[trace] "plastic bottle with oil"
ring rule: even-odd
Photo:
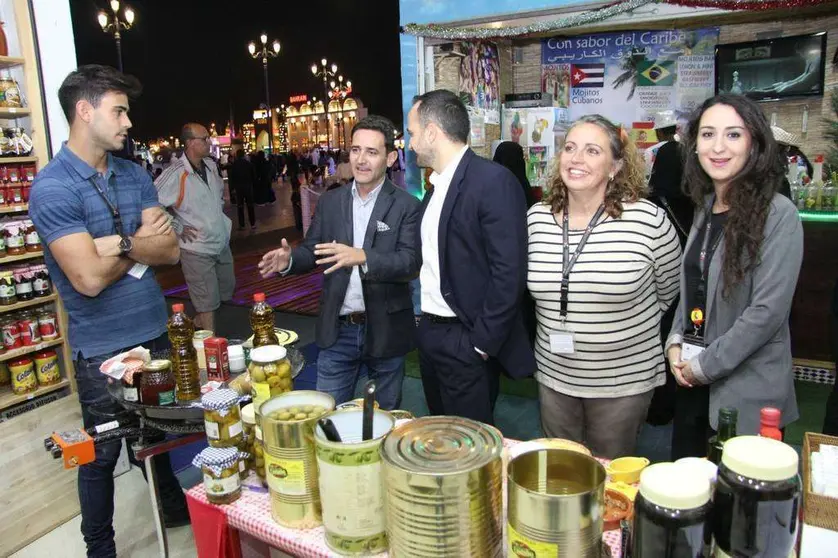
[[[254,304],[250,312],[250,321],[253,332],[253,348],[268,345],[278,345],[278,338],[275,332],[274,312],[270,305],[266,302],[264,293],[254,293]]]
[[[171,345],[171,351],[172,371],[176,381],[178,401],[191,401],[201,397],[197,352],[192,343],[195,330],[194,322],[184,313],[184,304],[174,304],[172,307],[173,313],[167,324],[169,338]]]

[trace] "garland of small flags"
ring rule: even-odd
[[[834,2],[834,0],[630,0],[625,2],[621,1],[593,10],[587,11],[557,20],[535,22],[529,25],[499,28],[493,27],[460,27],[435,24],[408,24],[402,27],[402,33],[432,38],[455,40],[505,38],[556,31],[601,22],[621,14],[631,11],[648,4],[665,3],[682,6],[744,11],[763,11],[800,8]]]

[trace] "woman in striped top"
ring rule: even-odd
[[[546,435],[585,443],[595,455],[611,459],[632,453],[655,388],[665,383],[665,366],[660,340],[660,318],[677,294],[681,248],[674,228],[662,210],[640,197],[645,193],[643,165],[633,145],[625,133],[603,117],[594,114],[577,120],[569,130],[562,149],[552,166],[549,194],[528,212],[528,287],[535,301],[538,326],[535,347],[542,426]]]

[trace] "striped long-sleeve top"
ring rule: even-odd
[[[528,211],[528,288],[536,304],[537,326],[535,352],[538,368],[535,379],[543,385],[568,396],[608,398],[641,394],[665,383],[665,367],[660,335],[660,318],[678,294],[681,250],[675,229],[663,211],[649,201],[643,200],[635,203],[625,203],[622,215],[615,219],[606,214],[594,228],[569,276],[568,313],[565,326],[575,335],[575,352],[571,354],[553,354],[550,350],[550,335],[560,328],[560,293],[563,251],[561,221],[552,214],[549,206],[539,203]],[[571,230],[569,234],[570,254],[574,254],[584,230]]]

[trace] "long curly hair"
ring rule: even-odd
[[[692,115],[686,136],[684,172],[682,182],[682,188],[698,208],[704,208],[707,196],[714,192],[714,183],[702,167],[697,154],[697,145],[701,116],[714,105],[726,105],[732,107],[742,119],[751,139],[751,152],[744,166],[727,187],[722,202],[729,207],[728,216],[724,227],[725,249],[722,269],[723,285],[723,296],[727,297],[731,291],[759,262],[759,254],[764,234],[764,228],[774,194],[779,190],[785,170],[779,154],[779,149],[763,112],[755,102],[742,95],[721,94],[708,99]]]
[[[637,201],[646,195],[645,171],[640,155],[624,130],[601,115],[585,115],[574,122],[568,130],[567,135],[575,127],[582,124],[594,124],[607,134],[612,157],[615,162],[622,161],[622,166],[605,188],[605,211],[613,218],[618,218],[623,212],[623,203]],[[561,176],[561,156],[557,154],[552,161],[547,184],[549,189],[542,202],[550,206],[553,213],[557,214],[565,209],[567,201],[567,188]]]

